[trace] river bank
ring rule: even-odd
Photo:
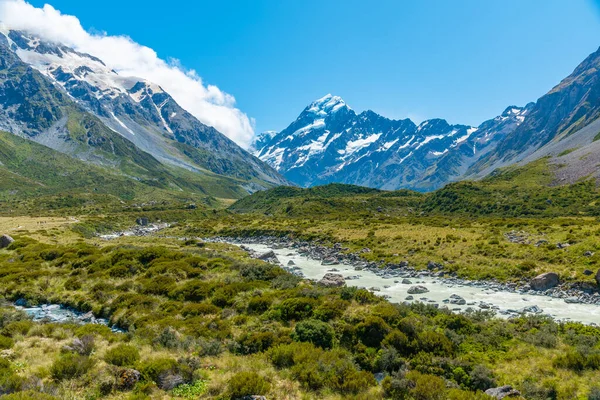
[[[480,310],[493,311],[499,316],[508,317],[524,314],[543,314],[561,321],[577,321],[589,324],[596,324],[600,322],[600,296],[597,291],[591,293],[572,288],[567,283],[544,291],[534,291],[526,280],[513,283],[503,283],[492,281],[472,281],[458,278],[444,269],[443,265],[431,262],[422,269],[415,268],[407,263],[393,264],[376,263],[364,261],[359,254],[371,250],[365,249],[358,253],[349,253],[339,244],[329,247],[307,242],[283,238],[264,237],[244,238],[221,238],[203,239],[207,241],[228,243],[237,245],[249,252],[251,256],[258,258],[272,250],[276,258],[270,260],[292,273],[308,279],[319,280],[327,273],[341,274],[349,286],[363,287],[394,302],[409,302],[418,301],[448,308],[456,312],[465,312],[471,310]]]

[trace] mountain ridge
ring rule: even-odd
[[[0,80],[0,128],[85,161],[115,168],[127,175],[137,178],[141,161],[178,168],[202,175],[221,175],[239,181],[245,191],[249,193],[288,182],[274,170],[244,150],[212,127],[203,124],[176,103],[174,99],[159,86],[145,80],[133,77],[122,77],[99,59],[91,55],[78,52],[66,46],[45,41],[21,31],[5,30],[0,33],[0,67],[5,73]]]

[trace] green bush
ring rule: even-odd
[[[295,340],[301,342],[308,342],[325,349],[332,348],[334,336],[335,333],[332,327],[328,324],[319,320],[310,319],[308,320],[300,321],[295,327],[292,337]]]
[[[11,349],[14,344],[14,342],[12,338],[6,336],[0,335],[0,349]]]
[[[369,316],[362,322],[357,325],[356,330],[357,337],[368,347],[379,347],[381,343],[390,330],[390,328],[381,317]]]
[[[316,300],[309,298],[292,298],[283,301],[278,307],[282,320],[286,321],[290,321],[294,320],[298,321],[303,319],[308,318],[312,315],[313,311],[317,306],[318,302]]]
[[[140,357],[139,352],[137,348],[133,346],[125,344],[120,344],[110,349],[105,353],[104,360],[108,363],[114,365],[123,367],[126,366],[132,366],[138,361]]]
[[[266,395],[270,389],[270,383],[264,378],[254,371],[243,371],[245,372],[240,372],[232,376],[229,380],[227,384],[228,387],[227,392],[228,397],[232,399],[238,399],[246,396],[257,395]]]
[[[94,361],[89,357],[79,355],[75,353],[66,353],[61,355],[51,364],[50,372],[53,379],[59,381],[66,379],[70,379],[79,377],[87,373],[94,365]]]
[[[156,359],[148,360],[142,363],[139,369],[142,375],[145,380],[157,382],[161,374],[168,372],[177,368],[177,364],[176,360],[169,358],[158,358]]]

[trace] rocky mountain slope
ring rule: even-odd
[[[572,183],[583,178],[600,176],[596,165],[600,164],[599,122],[600,108],[600,50],[592,54],[577,67],[573,73],[536,102],[522,107],[510,106],[502,114],[475,127],[451,124],[441,119],[425,121],[418,126],[409,120],[391,120],[368,110],[357,115],[341,98],[329,95],[310,104],[290,126],[276,135],[270,134],[262,137],[255,154],[302,187],[337,182],[387,189],[408,188],[423,191],[435,190],[450,182],[465,179],[477,179],[488,175],[499,168],[516,164],[523,165],[543,157],[551,157],[551,164],[557,166],[555,183]]]
[[[490,152],[496,144],[523,122],[532,105],[523,108],[514,106],[508,108],[499,116],[476,127],[461,125],[452,125],[442,119],[429,120],[417,125],[410,120],[390,120],[370,110],[357,114],[340,97],[328,95],[311,103],[289,127],[277,134],[260,137],[255,154],[278,170],[293,182],[306,186],[337,182],[389,189],[409,188],[420,190],[433,190],[452,180],[457,179],[465,173],[468,167]]]
[[[155,84],[138,78],[121,76],[92,55],[83,54],[65,46],[47,42],[20,31],[3,31],[0,37],[0,128],[88,162],[116,169],[138,180],[155,179],[157,170],[168,171],[176,177],[190,172],[208,177],[218,175],[233,179],[246,193],[287,182],[275,170],[242,149],[215,129],[205,125],[179,106],[171,96]],[[173,188],[181,186],[173,181]]]

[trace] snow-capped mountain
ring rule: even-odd
[[[487,153],[504,137],[522,123],[530,108],[510,107],[501,115],[476,127],[464,125],[451,125],[443,119],[426,120],[418,126],[409,119],[399,120],[389,119],[368,110],[357,115],[340,97],[329,95],[310,103],[290,126],[279,133],[261,138],[255,154],[293,181],[302,186],[310,186],[334,182],[348,183],[387,189],[411,188],[421,190],[432,190],[461,177],[474,162]]]
[[[143,79],[120,75],[95,56],[81,53],[60,44],[47,42],[21,31],[5,30],[0,33],[0,63],[10,72],[0,79],[0,128],[28,138],[79,158],[103,164],[114,162],[115,154],[108,156],[99,152],[97,147],[85,148],[73,145],[72,140],[75,135],[90,145],[89,137],[100,131],[111,131],[138,149],[149,154],[162,164],[180,167],[196,173],[215,173],[246,181],[248,190],[256,190],[269,185],[287,183],[276,171],[238,146],[215,129],[202,123],[178,105],[176,101],[159,86]],[[75,117],[84,112],[86,123]],[[110,141],[107,137],[94,139]]]

